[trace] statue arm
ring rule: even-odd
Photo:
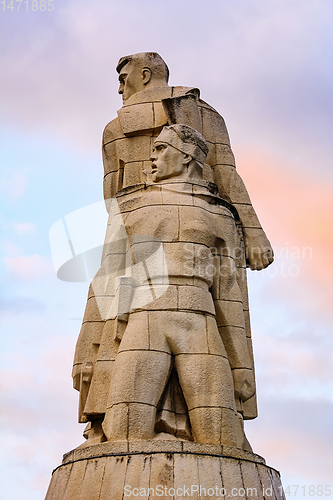
[[[117,143],[117,139],[120,135],[118,119],[116,118],[109,123],[104,129],[102,143],[102,156],[104,169],[103,188],[103,193],[107,211],[109,211],[111,200],[120,189],[122,189],[123,173],[124,164],[118,159]]]
[[[219,163],[214,167],[214,178],[219,188],[223,185],[223,191],[226,198],[236,209],[242,224],[245,245],[246,257],[248,266],[253,270],[261,270],[269,266],[274,261],[274,255],[272,247],[260,223],[257,215],[253,207],[246,188],[243,181],[234,166],[226,165]],[[220,162],[224,159],[220,157],[216,160]]]
[[[72,372],[73,384],[74,389],[80,392],[79,405],[79,422],[87,422],[86,417],[84,414],[84,408],[92,378],[94,365],[99,347],[104,323],[101,319],[98,307],[94,293],[93,286],[90,284],[86,308],[80,333],[76,345]]]
[[[212,291],[215,307],[217,325],[224,345],[226,350],[233,377],[235,397],[236,400],[246,401],[255,394],[255,382],[253,364],[249,349],[245,331],[243,306],[242,299],[242,294],[236,279],[236,266],[231,254],[234,247],[235,242],[228,242],[221,254],[215,257],[217,271],[214,276]],[[229,248],[229,256],[225,255]]]
[[[201,100],[201,111],[203,126],[203,135],[209,143],[210,149],[207,159],[207,163],[212,167],[214,180],[218,187],[220,195],[236,208],[243,228],[247,260],[248,266],[253,270],[260,270],[265,268],[273,262],[273,250],[269,241],[260,223],[257,215],[253,207],[248,193],[244,183],[236,169],[234,156],[230,146],[230,140],[224,120],[215,110]]]

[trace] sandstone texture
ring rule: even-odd
[[[64,456],[63,464],[54,471],[47,495],[45,500],[122,500],[126,498],[136,498],[189,499],[210,498],[214,500],[232,498],[239,500],[285,500],[279,473],[274,469],[266,465],[262,457],[248,452],[211,445],[199,445],[192,443],[153,440],[145,442],[119,443],[106,443],[79,450],[75,450]]]
[[[86,441],[65,456],[62,464],[54,471],[46,500],[115,500],[127,498],[235,498],[284,499],[279,473],[266,465],[264,459],[254,454],[244,432],[244,421],[257,417],[256,390],[247,287],[246,268],[261,270],[273,262],[273,251],[252,205],[243,181],[237,172],[224,119],[214,109],[202,100],[198,88],[168,86],[168,67],[157,53],[142,53],[121,58],[117,66],[123,103],[117,117],[108,124],[103,132],[104,195],[108,217],[101,267],[90,284],[86,308],[75,352],[72,375],[74,388],[79,391],[79,422],[87,424],[83,434]]]

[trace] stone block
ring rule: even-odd
[[[207,108],[203,106],[200,106],[201,112],[202,113],[203,129],[202,133],[206,140],[210,142],[224,144],[229,145],[229,138],[225,124],[223,118],[214,110]]]
[[[152,88],[133,94],[126,102],[125,106],[130,106],[134,104],[140,103],[144,103],[159,102],[163,99],[171,97],[178,87],[172,87],[166,86],[164,87]],[[180,90],[184,87],[179,87]]]
[[[173,285],[154,285],[154,292],[159,298],[149,302],[145,305],[139,305],[140,309],[152,311],[163,310],[177,310],[178,306],[178,295],[177,286]],[[135,308],[135,294],[132,305],[133,309]],[[140,294],[142,288],[143,291],[143,287],[140,287]]]
[[[129,442],[129,452],[138,452],[150,454],[148,453],[152,452],[163,452],[167,453],[174,452],[181,452],[183,447],[183,442],[178,440],[167,441],[158,439],[154,440],[146,441],[141,440],[133,441]]]
[[[255,500],[258,496],[262,495],[262,486],[259,477],[256,464],[252,462],[240,461],[242,477],[243,477],[244,488],[246,491],[246,498],[249,500]]]
[[[215,303],[216,310],[219,310],[220,312],[217,316],[217,323],[219,327],[225,327],[229,326],[236,327],[239,329],[244,329],[244,320],[242,303],[240,301],[224,300],[217,300],[213,303]]]
[[[182,491],[184,497],[184,489],[189,492],[189,498],[212,498],[216,500],[223,498],[234,498],[238,500],[284,500],[279,474],[275,470],[260,464],[264,460],[257,455],[230,447],[224,447],[178,440],[166,441],[156,439],[148,441],[136,441],[120,443],[104,443],[79,450],[78,461],[71,464],[65,464],[55,471],[45,500],[123,500],[128,494],[134,490],[138,498],[157,498],[156,491],[162,491],[162,497],[167,499],[171,489]],[[120,455],[129,443],[130,450],[127,455]],[[225,456],[228,452],[233,458],[214,455],[221,455],[222,449]],[[253,487],[257,489],[257,495],[254,495]],[[268,495],[272,490],[272,496]]]
[[[128,403],[129,408],[128,415],[128,430],[127,434],[129,440],[133,440],[138,438],[147,439],[152,439],[154,435],[154,429],[156,414],[156,406],[155,408],[150,404],[145,403],[143,404],[135,402]],[[138,398],[139,399],[146,399],[145,395]],[[157,405],[157,400],[152,402]]]
[[[156,488],[161,486],[163,492],[163,488],[168,487],[172,484],[173,486],[174,464],[174,454],[155,454],[151,462],[150,481],[150,487],[156,490]],[[175,444],[181,444],[180,442]]]
[[[134,455],[130,456],[128,461],[125,480],[125,485],[129,485],[133,491],[134,488],[145,489],[148,493],[145,495],[140,495],[140,499],[141,498],[148,500],[149,496],[148,491],[150,479],[150,474],[151,456],[147,455],[139,454],[141,455]]]
[[[112,404],[129,403],[141,403],[150,406],[157,406],[158,401],[166,384],[170,363],[170,356],[166,352],[140,350],[134,342],[131,350],[123,351],[118,354],[113,371],[113,380],[116,380],[112,387]]]
[[[142,311],[140,312],[132,313],[129,317],[129,321],[127,326],[127,330],[124,335],[120,344],[118,352],[127,351],[136,348],[134,349],[148,350],[150,346],[149,332],[148,327],[148,311]]]
[[[209,147],[209,151],[208,155],[206,159],[206,163],[204,164],[203,171],[203,179],[208,182],[213,183],[214,181],[213,175],[213,171],[211,167],[212,162],[211,157],[211,147]]]
[[[254,210],[252,205],[251,204],[239,203],[234,203],[234,205],[237,211],[241,212],[242,216],[242,219],[243,227],[251,228],[255,228],[259,230],[261,233],[262,229],[258,219],[257,215]]]
[[[198,407],[209,407],[216,406],[220,412],[224,408],[234,408],[231,374],[228,362],[223,356],[211,356],[207,354],[179,354],[176,358],[175,363],[179,378],[189,410]],[[224,376],[215,377],[210,373],[210,368],[218,371]],[[207,442],[211,443],[220,444],[209,439]],[[205,442],[201,440],[197,442]]]
[[[199,481],[200,488],[199,492],[201,497],[207,497],[213,500],[221,500],[222,494],[221,496],[223,485],[221,475],[220,464],[218,460],[214,457],[204,456],[198,456],[197,458]]]
[[[125,485],[126,472],[129,460],[132,456],[121,456],[117,457],[108,457],[105,467],[105,472],[101,486],[100,496],[100,500],[120,500],[123,498]],[[85,500],[89,500],[88,496]]]
[[[217,143],[215,147],[216,155],[215,163],[220,165],[224,164],[234,166],[235,164],[235,160],[234,155],[229,145]]]
[[[156,314],[152,326],[152,334],[153,336],[157,328],[160,335],[165,335],[174,356],[183,353],[201,354],[202,353],[208,354],[208,350],[206,328],[206,323],[204,315],[180,311],[174,312],[161,311],[157,316]],[[152,339],[152,345],[154,345]]]
[[[95,296],[92,296],[92,297],[88,299],[84,316],[83,321],[83,323],[88,322],[86,321],[93,322],[97,322],[105,318],[102,318],[100,313],[99,310],[99,306],[97,300]]]
[[[269,469],[270,476],[272,481],[274,495],[277,500],[286,500],[286,499],[283,488],[281,482],[279,473],[275,470],[273,469]]]
[[[241,488],[244,488],[239,461],[237,460],[225,458],[220,458],[220,462],[222,479],[223,485],[227,493],[227,496],[235,492],[236,495],[232,497],[238,500],[245,497],[237,494],[237,493]]]
[[[167,118],[165,114],[163,106],[161,102],[154,102],[153,104],[154,122],[153,127],[156,133],[165,125],[167,124]]]
[[[193,455],[175,454],[174,457],[174,485],[173,485],[175,489],[182,488],[180,489],[186,488],[190,490],[191,494],[191,499],[199,499],[200,497],[198,491],[191,491],[191,487],[199,485],[199,478],[198,461],[197,456]]]
[[[204,454],[213,455],[219,455],[223,454],[223,447],[220,445],[204,443],[199,443],[187,441],[182,442],[182,447],[183,451],[192,452],[196,454],[203,454],[203,456],[207,456]]]
[[[91,500],[100,500],[100,492],[102,484],[105,471],[106,457],[96,459],[92,459],[88,461],[78,500],[85,500],[87,497]]]
[[[122,137],[123,137],[123,131],[122,131],[120,123],[118,119],[114,119],[108,123],[105,128],[103,132],[102,146],[103,145],[104,146]]]
[[[251,358],[251,354],[249,353],[247,341],[244,329],[236,327],[225,327],[223,328],[219,327],[220,334],[227,353],[230,365],[233,368],[246,368],[251,369],[252,365]]]
[[[191,192],[179,193],[178,192],[176,197],[175,193],[171,188],[172,185],[163,185],[162,184],[163,188],[161,192],[163,205],[168,205],[193,206],[193,197]]]
[[[140,135],[136,136],[133,136],[129,142],[127,138],[124,138],[117,141],[118,155],[121,160],[126,164],[132,162],[139,162],[146,161],[150,159],[153,143],[152,137],[148,135]]]
[[[141,183],[142,181],[143,162],[141,161],[139,162],[133,162],[125,163],[124,169],[123,180],[123,185],[124,187],[131,186]]]
[[[216,354],[227,358],[227,354],[219,332],[217,327],[216,320],[213,316],[206,315],[206,330],[207,334],[208,352],[211,354]]]
[[[154,128],[154,120],[153,103],[139,103],[141,104],[127,105],[122,107],[118,112],[118,116],[120,120],[121,126],[124,134],[131,134],[139,130],[146,130]]]
[[[212,295],[208,292],[199,287],[193,286],[178,286],[178,306],[179,310],[189,310],[206,312],[215,315],[215,309],[213,300]]]
[[[67,485],[62,497],[61,496],[55,497],[59,500],[61,498],[64,500],[77,500],[80,498],[80,494],[85,492],[82,487],[86,469],[88,464],[88,461],[77,461],[79,462],[74,462],[72,466],[70,465],[64,467],[71,467],[71,471],[69,477]]]
[[[58,500],[59,496],[61,498],[64,496],[71,471],[73,465],[71,464],[67,467],[62,467],[55,472],[57,473],[53,473],[49,487],[46,496],[48,500]]]
[[[116,442],[105,442],[97,444],[82,448],[77,448],[73,450],[74,454],[74,460],[80,460],[94,458],[101,455],[109,456],[110,455],[120,455],[125,453],[129,451],[129,445],[128,441],[120,441]],[[63,463],[66,463],[67,455],[63,461]]]
[[[262,465],[258,465],[257,467],[260,479],[262,486],[263,495],[265,500],[269,500],[273,497],[275,493],[273,487],[272,479],[271,477],[269,468],[266,467]]]

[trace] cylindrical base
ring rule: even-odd
[[[191,500],[204,498],[216,500],[231,498],[238,500],[281,500],[285,500],[279,473],[274,469],[266,465],[264,459],[257,455],[231,448],[180,441],[159,441],[155,440],[124,443],[113,443],[109,442],[84,448],[78,448],[64,456],[63,464],[55,470],[45,500],[109,500],[140,499]]]

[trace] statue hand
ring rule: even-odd
[[[81,363],[77,365],[74,366],[72,371],[73,385],[74,389],[81,391],[82,385],[84,383],[90,383],[92,377],[93,369],[93,363],[91,362],[87,362],[85,363]]]
[[[234,390],[236,402],[238,400],[245,401],[252,397],[255,393],[255,383],[253,371],[248,369],[234,369],[232,371],[234,383]]]
[[[262,229],[256,228],[245,228],[244,231],[245,242],[246,252],[246,258],[249,265],[252,270],[261,270],[269,266],[273,262],[274,258],[274,253],[270,243],[266,235]]]
[[[73,382],[73,388],[79,391],[80,391],[81,380],[81,376],[82,366],[80,363],[79,365],[75,365],[73,368],[72,374]]]

